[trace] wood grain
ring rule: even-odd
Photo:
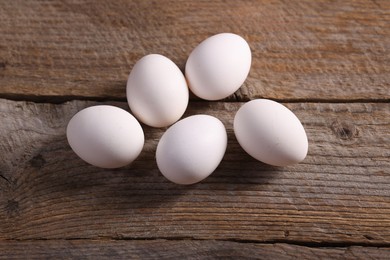
[[[382,245],[390,245],[390,111],[388,103],[327,104],[323,103],[298,103],[286,104],[303,122],[309,138],[309,154],[303,162],[295,166],[282,168],[267,166],[250,158],[239,146],[232,131],[232,121],[235,113],[242,103],[192,102],[186,115],[204,113],[219,117],[227,127],[229,140],[228,149],[223,161],[215,173],[201,183],[190,186],[181,186],[170,183],[162,177],[156,166],[154,155],[157,143],[164,130],[144,127],[147,140],[142,155],[131,165],[117,170],[106,170],[87,165],[74,154],[66,142],[65,127],[71,116],[84,107],[100,103],[95,102],[75,101],[56,105],[0,100],[0,173],[0,239],[139,239],[145,238],[241,240],[259,242],[339,243]],[[127,103],[110,103],[125,108]]]
[[[170,240],[136,241],[119,241],[62,240],[58,241],[24,241],[20,242],[12,241],[0,241],[0,259],[243,259],[349,259],[353,260],[360,259],[389,259],[390,255],[390,248],[385,248],[365,247],[317,248],[313,248],[301,246],[281,244],[264,244],[242,243],[223,241],[192,241],[188,240],[180,241]]]
[[[231,32],[239,34],[248,40],[253,52],[253,65],[248,79],[233,98],[240,100],[264,97],[282,100],[342,101],[381,100],[390,100],[390,0],[367,0],[345,1],[341,0],[299,1],[271,0],[220,1],[115,1],[69,0],[43,1],[5,0],[0,2],[0,96],[5,98],[56,101],[69,100],[73,98],[91,98],[124,100],[127,75],[136,61],[145,54],[160,53],[170,58],[183,69],[186,59],[193,48],[205,38],[220,32]]]
[[[390,0],[321,0],[317,1],[255,0],[186,1],[182,0],[143,1],[63,0],[43,1],[2,0],[0,6],[0,98],[36,101],[41,103],[19,102],[0,99],[0,259],[215,259],[298,259],[390,259]],[[66,141],[65,128],[71,116],[83,108],[103,101],[127,109],[125,90],[127,76],[135,62],[145,54],[160,53],[172,59],[183,70],[188,56],[193,48],[205,38],[220,32],[232,32],[243,36],[250,44],[253,55],[252,67],[248,78],[240,90],[223,102],[192,102],[186,115],[201,113],[214,115],[221,119],[228,129],[229,143],[225,158],[215,173],[199,184],[184,187],[167,182],[158,171],[154,156],[157,143],[165,129],[154,129],[144,126],[147,141],[141,156],[131,165],[117,170],[106,170],[87,165],[72,152]],[[232,130],[233,116],[242,103],[229,101],[244,101],[260,97],[272,98],[283,102],[297,114],[307,130],[310,145],[308,157],[299,165],[283,168],[267,166],[254,160],[239,147]],[[64,102],[76,99],[95,100]]]

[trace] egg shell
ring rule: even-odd
[[[188,83],[191,90],[195,95],[203,99],[210,100],[217,100],[225,98],[237,91],[246,79],[250,70],[251,62],[251,51],[249,45],[241,36],[230,33],[222,33],[210,37],[203,41],[193,50],[188,59],[186,65],[185,72]]]
[[[120,108],[107,105],[99,105],[86,108],[75,114],[68,124],[67,129],[67,138],[70,145],[74,152],[82,159],[88,163],[101,168],[116,168],[124,166],[135,160],[142,150],[144,143],[144,133],[138,121],[128,112]]]
[[[197,183],[210,175],[219,165],[225,153],[227,145],[227,135],[226,130],[222,122],[217,118],[207,115],[194,115],[181,120],[170,127],[163,135],[158,144],[156,152],[156,158],[158,167],[162,174],[169,180],[175,183],[185,185]]]
[[[305,130],[300,121],[288,108],[277,102],[265,99],[257,99],[246,103],[239,109],[234,118],[234,130],[236,138],[243,149],[250,155],[256,159],[265,163],[276,166],[286,166],[301,162],[306,157],[308,150],[308,140]]]
[[[128,78],[127,85],[127,99],[132,113],[142,122],[153,127],[165,127],[174,123],[183,115],[187,107],[189,98],[189,90],[184,76],[180,69],[169,59],[159,54],[150,54],[140,59],[133,68]]]

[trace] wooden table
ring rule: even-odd
[[[157,258],[188,259],[219,258],[223,259],[260,258],[268,259],[307,258],[390,259],[390,0],[254,1],[95,1],[67,0],[44,1],[2,0],[0,7],[0,258],[91,258]],[[194,186],[181,186],[170,183],[159,173],[155,161],[156,145],[164,130],[143,126],[146,136],[146,144],[140,157],[130,166],[113,170],[100,169],[86,164],[73,153],[66,141],[65,128],[71,116],[84,107],[99,104],[113,104],[128,110],[125,94],[127,76],[135,62],[145,54],[160,53],[172,59],[182,69],[191,50],[206,37],[221,32],[234,32],[248,40],[253,53],[253,63],[249,77],[239,91],[225,101],[208,102],[192,97],[186,115],[205,113],[219,117],[227,127],[229,140],[227,152],[221,165],[209,178]],[[308,134],[310,152],[302,163],[289,167],[271,167],[254,160],[241,149],[234,136],[232,122],[235,112],[246,101],[258,98],[269,98],[283,103],[301,119]]]

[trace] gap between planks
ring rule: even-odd
[[[230,242],[244,244],[251,244],[266,245],[281,244],[306,247],[313,248],[340,248],[360,246],[360,247],[381,248],[390,248],[390,243],[372,243],[350,242],[321,242],[299,241],[278,239],[261,241],[259,240],[233,239],[202,239],[189,237],[185,236],[181,237],[152,237],[148,238],[126,237],[119,237],[97,236],[99,237],[85,238],[80,237],[66,238],[43,238],[21,239],[0,239],[0,243],[5,242],[24,242],[47,241],[99,241],[103,242],[110,241],[178,241],[197,241],[204,242],[208,241],[223,242]]]
[[[6,99],[12,101],[21,101],[37,103],[60,104],[72,101],[85,101],[108,102],[127,102],[127,98],[107,97],[96,97],[74,96],[70,95],[58,96],[41,96],[5,94],[0,94],[0,99]],[[334,104],[339,103],[390,103],[390,99],[339,99],[298,99],[280,99],[266,98],[282,103],[330,103]],[[189,102],[247,102],[253,99],[241,98],[235,94],[223,100],[213,101],[204,100],[197,98],[190,98]]]

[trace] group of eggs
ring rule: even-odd
[[[159,170],[169,180],[178,184],[191,184],[199,182],[211,174],[221,162],[227,147],[227,134],[224,124],[218,119],[212,116],[203,114],[190,116],[179,121],[187,107],[189,99],[189,89],[200,98],[208,100],[219,100],[227,97],[239,89],[248,76],[251,64],[251,51],[247,42],[240,36],[230,33],[221,33],[206,39],[193,50],[186,63],[184,76],[180,69],[169,59],[161,55],[153,54],[141,58],[132,69],[127,82],[127,99],[131,110],[135,117],[123,109],[107,105],[92,106],[82,110],[72,117],[67,127],[67,139],[74,152],[87,163],[104,168],[116,168],[124,166],[135,160],[142,151],[145,139],[143,130],[137,119],[147,125],[154,127],[169,127],[159,141],[156,152],[156,159]],[[305,159],[308,149],[308,140],[304,129],[298,118],[286,107],[274,101],[263,99],[257,99],[246,103],[236,112],[233,125],[235,135],[242,148],[254,158],[265,163],[277,166],[284,166],[297,163]]]

